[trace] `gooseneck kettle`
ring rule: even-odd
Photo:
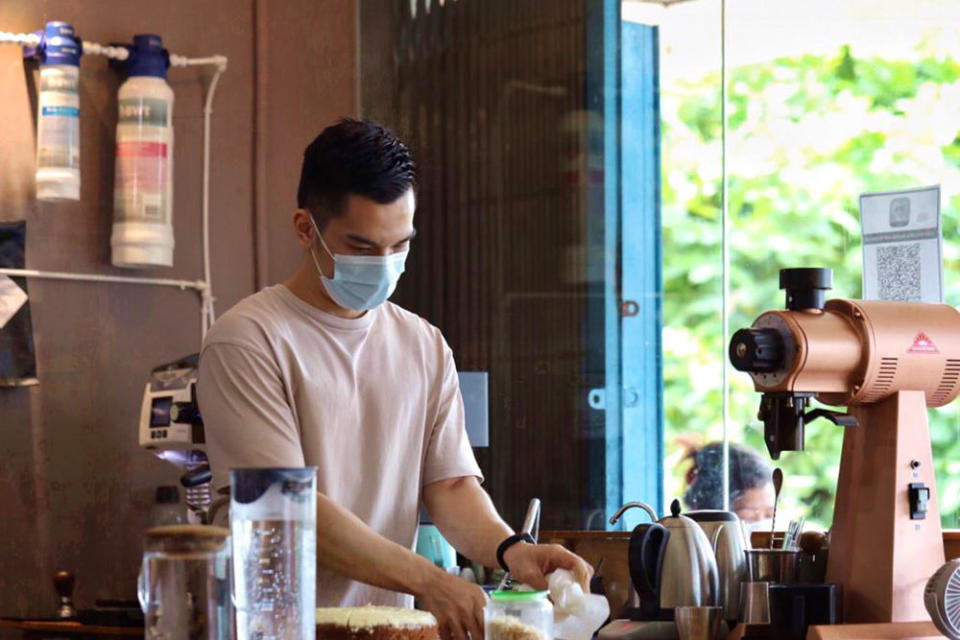
[[[634,620],[673,620],[674,608],[681,606],[716,606],[719,588],[718,568],[711,542],[697,522],[680,514],[680,503],[675,499],[671,505],[671,514],[654,523],[638,525],[632,532],[629,544],[628,557],[631,579],[639,597],[639,606],[629,613]]]

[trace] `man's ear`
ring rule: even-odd
[[[309,250],[314,244],[316,232],[310,218],[310,213],[303,209],[296,209],[293,214],[292,220],[296,237],[299,245],[304,249]]]

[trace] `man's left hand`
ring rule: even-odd
[[[585,592],[589,594],[589,582],[594,570],[583,559],[559,545],[549,545],[518,543],[508,548],[504,554],[504,560],[514,580],[528,585],[535,590],[546,590],[548,586],[546,576],[558,569],[570,570]]]

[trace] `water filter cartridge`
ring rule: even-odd
[[[37,198],[41,200],[79,200],[80,186],[79,143],[80,139],[78,82],[79,78],[79,63],[82,47],[75,35],[72,26],[64,22],[50,22],[46,24],[39,51],[41,59],[37,125],[37,163],[36,180]]]
[[[160,37],[155,35],[136,35],[126,63],[128,78],[119,89],[118,122],[117,126],[114,195],[114,219],[111,240],[113,265],[121,267],[142,268],[157,266],[172,266],[174,242],[172,222],[173,112],[174,93],[165,80],[170,58],[162,46]]]

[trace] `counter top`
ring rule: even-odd
[[[115,636],[143,637],[144,631],[142,627],[101,626],[85,625],[75,621],[33,620],[10,619],[0,618],[0,628],[17,630],[33,634],[46,635],[52,633],[64,635],[103,636]]]
[[[559,530],[549,531],[545,530],[540,533],[541,540],[545,541],[549,540],[560,541],[568,540],[573,541],[628,541],[631,532],[625,531],[589,531]],[[943,535],[946,558],[951,559],[960,558],[960,530],[953,529],[944,531]]]

